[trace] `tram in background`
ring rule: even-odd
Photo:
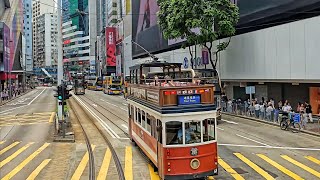
[[[73,77],[74,83],[74,89],[73,87],[75,95],[84,95],[85,93],[85,80],[83,75],[76,75]]]
[[[106,76],[104,82],[104,86],[103,90],[105,94],[112,95],[117,95],[122,94],[123,89],[122,88],[122,83],[123,81],[121,76]]]
[[[181,69],[181,63],[174,63],[158,62],[154,62],[137,65],[130,68],[130,79],[128,85],[128,105],[129,127],[129,134],[132,141],[137,144],[148,157],[158,171],[159,176],[163,179],[186,179],[203,178],[218,174],[217,134],[217,118],[219,114],[214,101],[214,84],[201,84],[201,79],[187,79],[183,77]],[[149,69],[158,68],[163,70],[164,78],[155,77],[152,79],[147,79],[143,74]],[[173,72],[176,77],[170,77],[168,72]]]
[[[102,91],[103,89],[103,81],[101,77],[91,76],[90,76],[85,80],[87,81],[87,85],[86,85],[89,90]]]

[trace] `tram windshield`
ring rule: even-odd
[[[189,144],[193,144],[211,141],[216,139],[215,136],[215,119],[207,119],[203,120],[195,120],[182,123],[183,122],[177,121],[171,121],[166,123],[166,144],[169,145],[178,145]]]

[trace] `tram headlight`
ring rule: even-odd
[[[191,168],[195,170],[199,168],[200,164],[200,161],[197,159],[192,159],[190,162],[190,164]]]

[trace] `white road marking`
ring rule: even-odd
[[[254,148],[258,148],[275,149],[279,149],[290,150],[294,150],[311,151],[320,151],[320,149],[316,148],[308,148],[292,147],[287,147],[271,146],[263,146],[249,145],[233,144],[219,144],[218,142],[218,146],[222,146],[237,147],[241,147]]]
[[[96,104],[91,104],[96,107],[98,106]]]
[[[255,142],[262,145],[266,146],[270,146],[266,144],[252,139],[238,134],[235,134],[239,137],[241,137],[245,139],[249,140],[253,142]]]
[[[125,103],[121,103],[125,106],[129,105],[126,103]]]
[[[222,128],[217,127],[217,129],[224,131],[224,129]]]
[[[21,106],[13,108],[3,111],[0,112],[0,114],[4,114],[6,112],[10,111],[20,108],[27,106],[28,105],[25,105]],[[11,112],[9,112],[9,113],[10,113]]]
[[[222,119],[220,120],[231,124],[239,124],[233,121],[230,121]]]
[[[128,128],[125,124],[121,124],[122,128],[123,126],[128,132]]]
[[[99,100],[103,101],[105,100],[101,99]]]
[[[72,96],[90,113],[94,118],[96,118],[102,127],[109,133],[112,138],[118,138],[119,140],[120,136],[118,134],[113,131],[109,125],[105,122],[97,115],[88,107],[76,96]]]
[[[43,89],[41,93],[36,96],[32,101],[28,103],[28,105],[31,105],[33,102],[34,101],[47,89]]]
[[[128,111],[128,110],[120,107],[120,109],[125,110],[123,111]]]

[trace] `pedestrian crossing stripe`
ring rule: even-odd
[[[29,176],[26,180],[34,180],[45,166],[52,160],[50,159],[45,159]]]
[[[276,168],[292,178],[296,180],[303,180],[303,178],[302,178],[293,172],[287,169],[281,165],[276,162],[272,160],[266,156],[262,154],[257,154],[257,156],[258,156]]]
[[[269,180],[275,179],[271,176],[271,175],[261,168],[251,161],[241,154],[239,153],[234,153],[234,155],[235,155],[241,160],[257,172],[266,179]]]
[[[132,162],[132,148],[131,146],[127,146],[126,148],[125,155],[125,173],[124,171],[125,179],[128,180],[132,180],[133,178]]]
[[[286,155],[281,155],[282,158],[301,168],[305,170],[306,171],[307,171],[315,176],[319,177],[320,179],[320,172],[318,172],[315,170],[295,160]]]
[[[320,165],[320,160],[317,159],[311,156],[306,156],[304,157],[311,161],[315,163]]]
[[[78,180],[80,179],[83,172],[84,171],[87,164],[89,160],[89,154],[90,153],[86,152],[79,164],[72,177],[71,180]],[[91,145],[92,150],[93,152],[96,146],[95,145]]]
[[[19,149],[11,155],[2,161],[0,163],[0,168],[7,164],[8,163],[24,151],[31,146],[34,142],[31,142],[27,144]]]
[[[1,155],[12,148],[20,143],[21,142],[15,142],[13,143],[8,146],[4,148],[0,151],[0,155]]]
[[[98,180],[104,180],[106,179],[109,167],[112,155],[110,149],[108,148],[105,154],[103,162],[102,163],[102,167],[101,165],[99,173],[97,179]]]
[[[6,142],[4,141],[0,141],[0,145]]]
[[[43,145],[36,151],[29,156],[15,168],[5,176],[1,179],[4,180],[8,180],[15,176],[18,172],[22,169],[31,161],[39,154],[50,145],[50,143],[46,143]]]
[[[218,162],[221,167],[233,176],[236,180],[244,180],[244,178],[240,175],[229,165],[219,157],[218,158]]]

